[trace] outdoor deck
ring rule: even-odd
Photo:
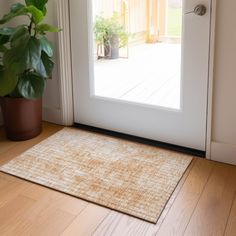
[[[181,44],[171,44],[165,43],[147,44],[143,43],[135,46],[130,46],[129,51],[129,59],[122,58],[114,60],[99,60],[95,62],[95,95],[98,96],[151,105],[159,106],[176,109],[180,109],[180,80],[181,48]]]

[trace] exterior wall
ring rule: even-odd
[[[146,1],[142,0],[130,0],[129,3],[129,23],[130,33],[137,33],[146,31],[147,21],[146,13],[147,11]]]
[[[120,14],[121,18],[125,17],[124,14],[124,5],[128,6],[127,7],[127,12],[128,18],[127,27],[130,33],[138,33],[146,31],[146,1],[142,0],[93,0],[93,11],[94,19],[96,15],[101,15],[105,17],[111,17],[115,11],[119,14]]]

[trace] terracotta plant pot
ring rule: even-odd
[[[35,137],[41,133],[42,129],[42,99],[36,100],[29,100],[21,98],[0,97],[0,103],[2,110],[5,130],[8,139],[15,141],[21,141],[30,139]]]

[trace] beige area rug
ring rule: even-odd
[[[14,159],[0,168],[1,171],[63,192],[74,196],[142,219],[154,223],[156,223],[170,197],[185,171],[191,162],[192,158],[186,155],[164,150],[154,147],[91,132],[72,128],[65,128],[27,151]]]

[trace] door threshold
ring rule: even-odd
[[[89,131],[107,135],[110,136],[119,138],[124,139],[130,141],[137,142],[143,144],[149,145],[165,149],[178,152],[195,156],[203,158],[207,157],[206,156],[206,152],[204,151],[193,149],[185,147],[167,143],[162,142],[144,138],[132,135],[122,133],[105,129],[95,127],[87,125],[76,123],[75,122],[74,127],[77,128]]]

